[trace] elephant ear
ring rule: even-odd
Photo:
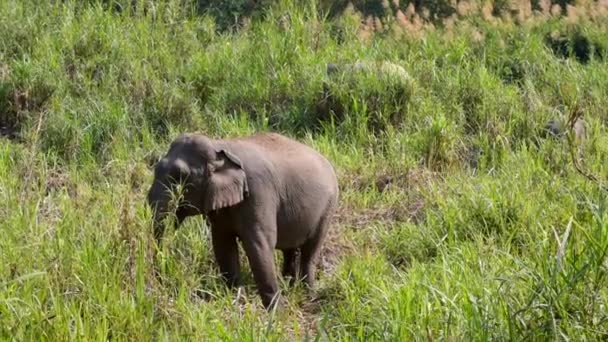
[[[248,188],[246,176],[242,163],[239,158],[230,152],[225,150],[221,150],[216,153],[216,159],[208,165],[209,175],[207,196],[204,202],[206,212],[212,211],[235,205],[243,201],[248,194]]]

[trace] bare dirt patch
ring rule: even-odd
[[[340,182],[340,187],[346,190],[365,191],[374,190],[380,192],[391,190],[400,191],[415,191],[439,179],[440,173],[424,168],[416,168],[403,171],[398,171],[392,170],[380,171],[375,175],[370,176],[350,175],[345,175]]]
[[[364,227],[372,223],[412,222],[417,224],[424,218],[425,204],[426,204],[423,192],[432,182],[436,182],[439,178],[439,173],[421,168],[399,173],[392,172],[386,172],[370,177],[364,177],[358,176],[350,177],[348,181],[342,182],[342,186],[346,191],[353,190],[358,192],[375,191],[382,193],[389,192],[397,192],[403,195],[403,201],[396,204],[386,204],[380,203],[363,208],[357,208],[348,203],[342,202],[334,218],[334,224],[355,229]]]

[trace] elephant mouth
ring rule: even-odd
[[[195,215],[202,214],[202,211],[196,206],[189,203],[180,203],[180,204],[175,211],[177,216],[191,216]]]
[[[174,215],[178,217],[190,216],[197,215],[202,213],[198,207],[187,202],[183,202],[175,206],[167,208],[167,206],[160,205],[156,206],[155,215],[156,220],[161,220],[170,215]]]

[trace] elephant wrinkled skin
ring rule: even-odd
[[[242,243],[264,306],[268,309],[277,297],[278,291],[273,250],[281,249],[284,257],[283,275],[294,279],[303,279],[309,288],[313,288],[315,277],[315,263],[329,227],[330,219],[337,205],[339,190],[334,168],[326,158],[308,146],[276,133],[262,133],[251,136],[231,139],[215,140],[199,134],[183,134],[173,141],[167,153],[155,166],[153,183],[148,194],[148,202],[154,213],[155,237],[159,243],[164,231],[163,220],[169,212],[170,190],[179,181],[184,185],[183,194],[175,212],[178,226],[186,217],[200,214],[204,215],[211,228],[213,251],[221,273],[230,286],[238,285],[240,269],[237,244],[237,238]],[[300,266],[296,267],[296,253],[300,253]]]

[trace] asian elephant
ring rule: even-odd
[[[154,236],[159,243],[165,228],[163,220],[169,212],[170,189],[180,182],[184,185],[183,194],[175,210],[177,226],[188,216],[203,214],[210,226],[213,250],[221,275],[230,286],[238,285],[240,269],[237,244],[237,238],[241,242],[250,265],[264,307],[268,309],[278,296],[278,287],[274,259],[274,249],[280,249],[284,255],[283,276],[302,279],[310,289],[315,285],[315,264],[338,202],[339,189],[334,168],[326,158],[306,145],[276,133],[261,133],[246,137],[216,140],[199,134],[187,133],[176,138],[171,144],[167,153],[155,166],[153,183],[149,190],[147,200],[154,213]],[[300,253],[300,266],[296,267],[296,255]]]

